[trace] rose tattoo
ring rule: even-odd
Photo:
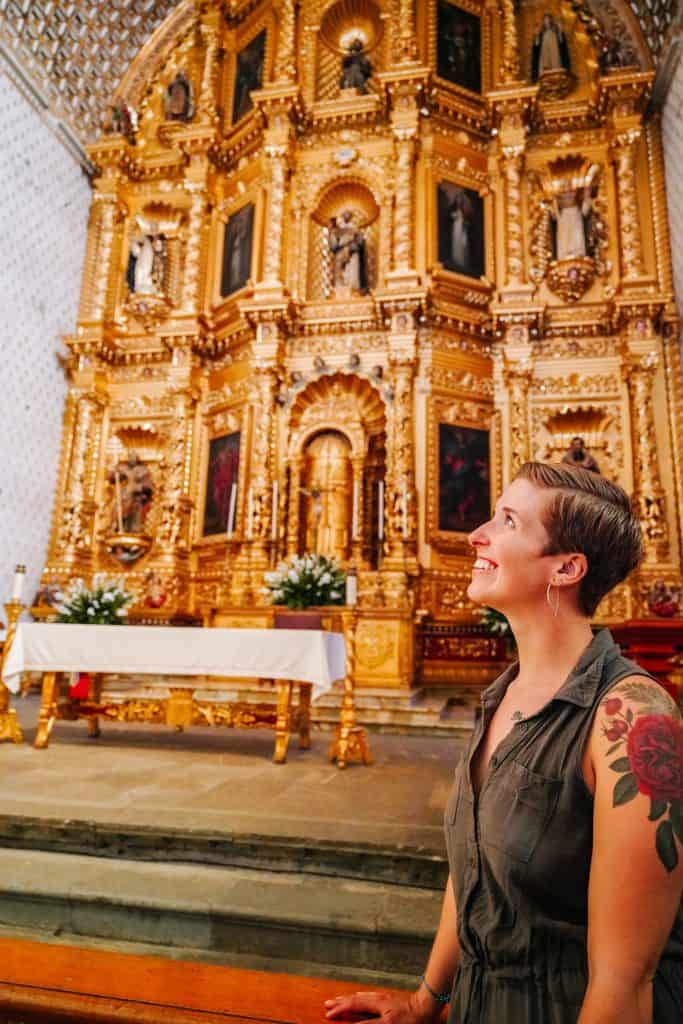
[[[674,871],[679,859],[677,842],[683,845],[683,728],[680,720],[672,718],[668,705],[652,699],[650,688],[638,684],[630,684],[633,691],[627,695],[647,705],[642,709],[648,713],[635,717],[629,707],[624,715],[622,701],[616,697],[608,697],[602,705],[609,720],[603,728],[604,736],[613,743],[608,752],[608,757],[625,743],[625,756],[618,757],[609,767],[621,776],[613,789],[613,806],[619,806],[633,799],[640,792],[651,800],[649,820],[659,822],[656,833],[656,849],[660,860],[668,872]]]

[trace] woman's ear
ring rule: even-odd
[[[561,565],[556,571],[552,584],[558,586],[575,584],[586,576],[588,569],[588,563],[585,555],[580,553],[576,553],[568,556],[565,556]]]

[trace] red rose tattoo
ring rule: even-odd
[[[667,715],[654,714],[637,718],[628,733],[626,742],[628,758],[640,792],[654,800],[674,803],[683,801],[683,731],[678,723]]]
[[[613,806],[617,807],[633,799],[639,792],[651,799],[649,821],[659,821],[655,838],[657,854],[667,871],[672,872],[679,862],[677,842],[683,845],[683,727],[680,720],[673,718],[669,706],[661,701],[651,688],[639,683],[629,684],[628,697],[644,705],[642,714],[635,716],[630,708],[623,712],[623,703],[619,698],[612,696],[603,701],[602,706],[608,719],[603,725],[603,735],[612,744],[606,753],[608,757],[621,748],[622,754],[609,767],[620,775],[613,792]]]

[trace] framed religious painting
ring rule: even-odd
[[[264,29],[236,54],[235,75],[233,90],[232,117],[232,124],[236,124],[254,107],[250,92],[262,88],[266,46],[266,30]]]
[[[475,14],[447,0],[437,0],[436,23],[436,43],[437,75],[446,81],[476,93],[481,93],[481,27],[480,18]]]
[[[491,506],[490,436],[488,430],[441,422],[438,425],[438,489],[437,528],[440,533],[467,534],[489,518]]]
[[[252,249],[254,221],[254,205],[249,203],[231,215],[225,226],[222,267],[221,272],[221,297],[227,297],[246,285],[251,275]]]
[[[443,181],[437,184],[437,249],[439,262],[447,270],[478,279],[484,274],[485,243],[484,226],[484,205],[482,197],[474,190],[449,181]]]
[[[204,537],[228,533],[235,528],[241,433],[236,431],[224,435],[212,438],[209,442],[202,534]]]

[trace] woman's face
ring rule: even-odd
[[[536,486],[527,480],[518,478],[509,485],[498,500],[493,517],[470,534],[468,539],[476,554],[467,595],[476,603],[492,607],[508,615],[524,608],[532,608],[545,601],[547,587],[557,567],[558,556],[543,555],[549,539],[541,517],[553,492]]]

